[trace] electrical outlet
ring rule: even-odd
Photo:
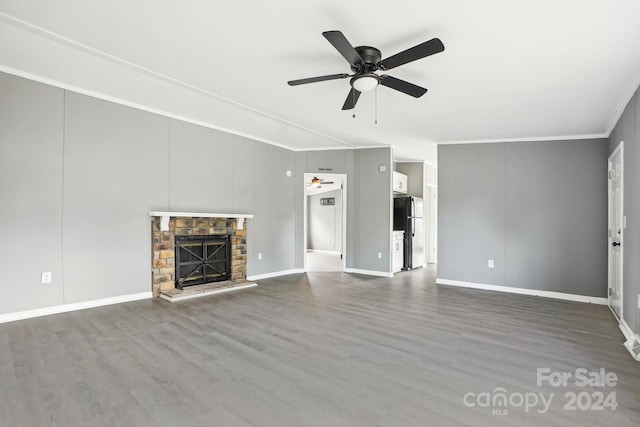
[[[494,260],[490,259],[489,261],[488,259],[488,268],[493,268],[495,267]]]
[[[377,258],[380,259],[382,259],[382,253],[380,252],[377,253]]]
[[[42,272],[41,277],[41,283],[44,284],[50,284],[52,281],[52,273],[50,272]]]
[[[262,253],[258,253],[258,260],[262,260]]]

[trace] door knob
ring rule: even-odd
[[[621,244],[617,242],[613,242],[612,245],[613,246],[621,246]]]

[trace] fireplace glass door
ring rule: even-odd
[[[231,279],[231,252],[230,235],[201,235],[197,236],[176,236],[176,264],[175,287],[181,289],[186,286],[227,280]]]

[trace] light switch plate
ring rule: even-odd
[[[488,260],[488,268],[493,268],[495,267],[494,260],[490,260],[492,259]]]
[[[44,284],[50,284],[52,281],[52,273],[50,272],[42,272],[41,277],[41,283]]]

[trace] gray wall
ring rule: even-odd
[[[0,301],[0,313],[43,307],[63,303],[62,260],[62,229],[63,143],[63,115],[64,91],[15,77],[0,74],[0,227],[1,231],[0,248],[0,285],[4,294]],[[41,284],[40,271],[52,271],[52,283],[46,286]]]
[[[347,233],[345,253],[347,268],[351,268],[383,272],[391,272],[390,246],[391,242],[391,216],[390,211],[392,198],[391,181],[392,155],[391,148],[375,148],[359,150],[331,150],[296,153],[296,164],[299,171],[308,173],[317,172],[347,174]],[[304,248],[302,229],[302,223],[295,225],[299,231],[296,247]],[[303,211],[303,199],[296,199],[297,210]],[[296,265],[302,266],[303,259],[296,257]],[[379,165],[386,165],[386,172],[379,172]],[[303,182],[299,182],[300,194],[303,194]],[[382,252],[382,259],[377,258],[377,252]],[[297,250],[297,254],[303,254],[303,250]]]
[[[64,303],[70,303],[149,291],[150,265],[141,262],[148,259],[151,252],[150,225],[147,211],[167,207],[167,178],[169,119],[66,91],[65,114],[63,210],[63,222],[62,226],[64,271]],[[47,179],[41,175],[33,179],[40,180]]]
[[[347,173],[350,196],[348,211],[349,267],[388,272],[390,228],[388,209],[391,192],[390,174],[376,172],[379,164],[390,165],[390,148],[328,152],[294,152],[234,135],[190,124],[0,73],[0,232],[1,287],[6,296],[0,300],[0,314],[142,292],[151,291],[150,263],[151,249],[150,210],[241,212],[253,213],[256,217],[248,222],[248,275],[254,275],[303,268],[303,221],[304,173],[332,164],[336,173]],[[52,271],[53,282],[43,286],[40,275],[44,271]],[[367,182],[368,195],[359,195],[360,180]],[[370,251],[383,251],[383,260],[371,259]],[[363,245],[365,254],[362,259],[357,255]],[[293,172],[292,178],[285,175],[286,169]],[[257,260],[260,251],[264,259]]]
[[[627,227],[624,232],[624,243],[623,259],[624,263],[623,280],[623,319],[636,334],[640,334],[640,310],[637,305],[640,291],[640,231],[640,181],[640,102],[637,90],[626,107],[609,138],[609,153],[613,152],[620,142],[624,140],[624,214],[627,218]]]
[[[237,181],[234,171],[235,161],[234,153],[235,143],[232,135],[230,134],[174,120],[170,120],[170,137],[168,154],[168,207],[170,211],[188,211],[217,212],[221,209],[231,210],[234,204],[233,200],[235,193],[233,189],[233,183]],[[252,177],[252,167],[245,178],[241,181],[249,181]]]
[[[248,245],[249,251],[248,257],[252,262],[249,274],[251,275],[282,271],[302,267],[295,264],[296,235],[294,233],[296,221],[296,215],[301,216],[302,212],[295,209],[295,181],[303,181],[303,173],[294,170],[295,160],[295,153],[278,147],[254,141],[254,161],[253,166],[246,165],[254,169],[253,182],[254,189],[253,196],[254,205],[253,210],[255,217],[250,225]],[[292,170],[295,174],[289,178],[284,174],[287,169]],[[263,253],[263,260],[258,260],[258,252]]]
[[[359,167],[356,177],[358,181],[357,187],[361,190],[355,193],[357,204],[356,214],[358,235],[356,239],[356,262],[357,268],[374,271],[391,272],[392,198],[392,155],[391,148],[377,148],[357,151],[357,163]],[[386,171],[382,173],[378,170],[379,165],[386,165]],[[379,251],[382,255],[381,259],[376,258]]]
[[[293,248],[295,243],[294,234],[290,231],[295,229],[294,184],[297,175],[289,178],[284,174],[287,169],[295,171],[295,155],[291,151],[223,132],[174,120],[171,120],[169,156],[169,211],[244,212],[255,214],[255,218],[248,221],[248,275],[255,275],[293,269],[295,265]],[[262,259],[258,260],[258,253],[262,253]]]
[[[606,297],[607,277],[607,182],[606,164],[607,147],[605,139],[565,141],[454,145],[439,146],[438,278],[600,297]],[[489,269],[486,262],[490,259],[495,260],[495,269]]]
[[[438,277],[447,279],[488,284],[504,285],[504,271],[505,262],[504,253],[506,218],[505,178],[505,144],[471,144],[463,145],[439,146],[438,153],[439,164],[438,237]],[[487,269],[487,259],[495,259],[495,269]]]

